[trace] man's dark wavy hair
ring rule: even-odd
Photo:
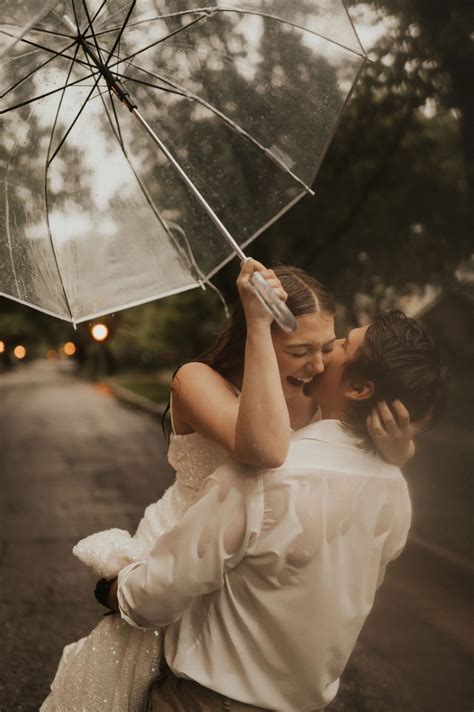
[[[430,426],[444,405],[445,397],[446,369],[440,354],[426,330],[419,323],[397,310],[379,315],[367,330],[364,341],[351,361],[344,366],[343,380],[354,383],[371,381],[374,385],[374,393],[368,400],[352,402],[347,406],[343,421],[346,428],[361,440],[361,445],[367,449],[374,449],[374,445],[367,432],[366,419],[377,402],[384,401],[389,403],[398,398],[409,411],[411,422],[418,421],[431,414]]]

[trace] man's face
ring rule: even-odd
[[[332,417],[336,418],[341,416],[349,386],[343,379],[344,368],[346,363],[354,358],[355,354],[364,341],[368,326],[364,326],[349,331],[345,338],[336,340],[334,347],[324,371],[311,383],[311,397],[322,409],[323,417],[328,418]]]

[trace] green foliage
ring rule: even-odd
[[[411,18],[401,16],[400,22],[393,24],[390,36],[383,36],[371,53],[372,62],[366,68],[316,181],[316,199],[306,199],[281,219],[252,249],[252,253],[267,262],[276,256],[281,260],[294,262],[319,275],[336,293],[339,300],[350,308],[356,290],[372,294],[374,282],[402,288],[408,283],[451,284],[455,268],[470,251],[468,184],[460,121],[447,102],[449,78],[441,72],[430,45],[422,43],[423,34],[413,27]]]
[[[223,307],[212,290],[195,289],[189,292],[128,310],[118,315],[116,330],[111,346],[118,362],[131,369],[152,369],[168,367],[194,357],[205,350],[214,339],[225,317]]]
[[[48,346],[61,346],[65,341],[73,339],[74,331],[72,325],[50,317],[42,313],[20,305],[6,299],[0,298],[0,340],[5,342],[8,349],[20,343],[26,346],[28,351],[31,355],[38,354],[44,355]]]

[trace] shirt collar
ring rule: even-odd
[[[328,419],[317,422],[311,423],[296,432],[293,437],[293,440],[307,439],[330,443],[336,443],[350,447],[354,447],[357,443],[356,439],[350,434],[345,431],[340,420],[331,419]]]

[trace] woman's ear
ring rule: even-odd
[[[346,390],[345,397],[350,400],[357,401],[367,400],[371,398],[375,391],[375,387],[372,381],[368,381],[360,384],[350,384]]]

